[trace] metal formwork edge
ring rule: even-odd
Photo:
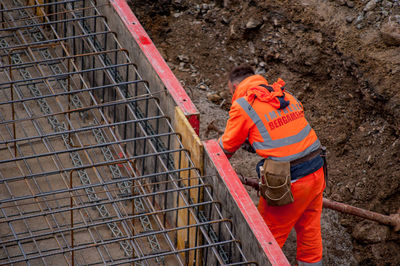
[[[178,106],[180,107],[197,134],[199,134],[200,124],[199,112],[176,77],[170,69],[164,60],[137,18],[132,11],[125,0],[110,0],[111,4],[120,17],[127,28],[156,72],[164,84],[166,88]]]
[[[286,257],[283,253],[281,249],[259,213],[232,166],[217,142],[214,140],[203,141],[205,151],[210,158],[216,170],[223,181],[241,212],[262,249],[265,253],[268,259],[272,265],[290,265]]]

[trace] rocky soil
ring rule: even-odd
[[[179,78],[201,113],[201,139],[217,138],[220,134],[217,129],[224,129],[231,100],[226,90],[226,74],[235,65],[246,62],[252,65],[271,82],[280,77],[287,82],[287,88],[301,100],[305,108],[306,117],[329,152],[329,185],[325,192],[325,197],[384,214],[397,213],[400,205],[400,0],[374,0],[367,1],[325,0],[271,0],[267,1],[239,0],[160,0],[154,1],[130,0],[131,7],[175,74]],[[351,216],[325,210],[322,217],[324,246],[324,264],[329,265],[400,265],[400,234],[385,226]],[[255,176],[254,167],[259,158],[240,150],[230,160],[237,171],[245,176]],[[295,237],[291,236],[284,248],[289,260],[293,262],[295,257]]]

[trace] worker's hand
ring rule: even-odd
[[[241,148],[251,153],[255,153],[256,152],[247,139],[246,140],[242,145]]]

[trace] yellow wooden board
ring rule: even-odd
[[[175,109],[174,130],[182,136],[182,146],[190,152],[190,157],[195,166],[200,169],[201,173],[203,173],[203,165],[204,147],[199,137],[195,132],[180,108],[176,107]],[[191,227],[193,228],[177,231],[177,248],[179,249],[192,248],[200,245],[202,240],[199,231],[195,227]],[[184,260],[186,265],[201,265],[201,259],[202,255],[200,250],[196,250],[180,254]],[[178,227],[197,223],[187,209],[178,210]],[[195,177],[199,175],[193,170],[191,171],[181,172],[180,178],[188,180],[182,181],[182,186],[191,186],[199,184],[199,180]],[[175,160],[176,166],[180,169],[189,167],[189,162],[183,152],[182,151],[180,156],[176,155]],[[191,203],[198,203],[199,194],[201,200],[203,192],[198,189],[190,189],[189,195],[193,202]],[[183,198],[179,197],[177,207],[186,206]],[[196,230],[198,233],[196,238]]]
[[[36,7],[35,10],[35,16],[42,17],[43,22],[44,21],[43,17],[44,15],[43,11],[41,9],[45,7]],[[29,0],[28,4],[31,5],[39,5],[44,3],[44,0]]]

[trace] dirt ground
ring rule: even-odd
[[[131,7],[171,68],[183,85],[201,113],[201,139],[217,138],[220,134],[211,125],[224,129],[231,101],[226,90],[226,74],[233,66],[246,62],[252,65],[271,82],[280,77],[286,81],[288,90],[297,96],[304,104],[306,117],[329,152],[329,185],[325,192],[325,197],[387,215],[398,212],[400,203],[400,1],[374,0],[369,1],[321,0],[240,1],[236,0],[203,1],[197,0],[160,0],[154,1],[130,0]],[[398,265],[400,261],[400,234],[385,226],[358,218],[325,210],[322,218],[324,245],[324,261],[326,265]],[[238,173],[248,176],[255,176],[254,166],[260,158],[239,150],[230,161]],[[290,261],[295,259],[295,237],[291,235],[284,249]]]

